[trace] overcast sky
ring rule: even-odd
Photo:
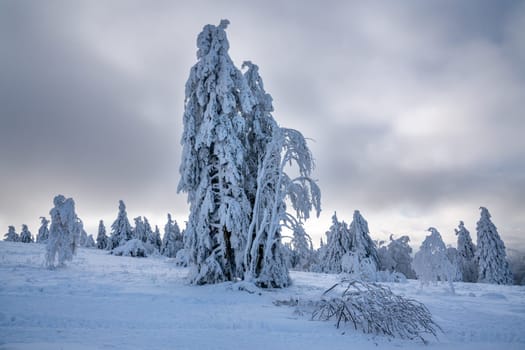
[[[83,1],[0,1],[0,233],[7,232],[7,226],[26,223],[36,235],[40,216],[47,216],[56,193],[75,198],[77,213],[94,236],[100,218],[109,226],[116,217],[119,198],[127,203],[129,219],[142,214],[163,229],[166,212],[171,212],[180,223],[187,219],[186,195],[176,193],[180,160],[184,85],[196,57],[196,37],[206,23],[218,24],[223,17],[232,21],[227,30],[231,57],[239,67],[245,59],[258,64],[268,92],[274,97],[275,119],[282,125],[300,130],[308,138],[317,164],[315,174],[322,191],[323,214],[306,225],[316,244],[329,226],[333,212],[349,223],[355,208],[368,220],[373,239],[385,239],[391,234],[408,234],[417,248],[431,225],[437,227],[448,244],[455,245],[454,229],[462,219],[474,237],[480,206],[488,207],[507,247],[525,249],[525,2],[503,1],[286,1]]]

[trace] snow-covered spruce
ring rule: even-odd
[[[132,228],[127,217],[126,208],[124,203],[121,199],[119,202],[119,212],[117,218],[113,223],[111,227],[110,245],[109,248],[110,250],[115,248],[124,243],[132,238]]]
[[[49,221],[46,217],[40,217],[41,223],[41,225],[38,231],[37,237],[36,238],[36,242],[39,243],[46,243],[48,239],[49,235],[49,227],[48,229]]]
[[[164,235],[161,250],[161,254],[167,257],[175,258],[180,250],[184,248],[183,239],[177,222],[172,219],[171,214],[167,213],[167,222],[164,228]]]
[[[63,266],[66,261],[70,261],[75,253],[80,237],[81,228],[79,220],[75,211],[75,204],[72,198],[66,198],[62,195],[58,195],[53,199],[54,207],[50,210],[51,222],[49,237],[46,247],[46,265],[50,268],[55,267],[55,260],[57,260],[58,266]]]
[[[478,262],[478,282],[498,284],[513,284],[513,279],[506,256],[505,246],[498,233],[496,227],[492,222],[490,212],[485,208],[481,206],[481,216],[477,224],[477,248],[476,255]]]
[[[351,251],[353,245],[352,236],[351,236],[347,225],[344,221],[340,222],[337,217],[337,215],[334,211],[332,218],[332,224],[327,233],[326,231],[327,238],[327,242],[322,251],[322,255],[320,258],[320,271],[328,273],[342,273],[342,259],[345,254]]]
[[[135,225],[132,231],[133,233],[132,235],[133,239],[137,239],[143,242],[147,242],[147,238],[146,227],[143,220],[141,216],[137,216],[139,217],[134,218]]]
[[[197,43],[197,62],[191,69],[186,86],[185,108],[183,120],[184,126],[182,141],[183,150],[180,171],[181,177],[177,190],[187,192],[190,211],[186,232],[191,253],[191,262],[194,266],[190,278],[191,282],[197,284],[216,283],[242,277],[242,261],[234,253],[242,249],[244,239],[243,234],[248,229],[250,206],[244,190],[243,175],[245,157],[244,140],[244,131],[245,123],[242,113],[248,112],[254,103],[242,74],[234,65],[228,53],[229,45],[225,30],[229,22],[223,19],[219,26],[206,25],[198,36]]]
[[[406,278],[413,279],[417,278],[415,272],[412,268],[412,256],[411,258],[412,249],[408,243],[411,239],[406,235],[402,236],[396,239],[395,240],[391,234],[389,244],[378,249],[378,256],[380,264],[380,269],[388,271],[402,273]]]
[[[423,242],[419,250],[415,255],[413,262],[413,267],[419,280],[421,281],[421,285],[425,285],[431,282],[444,281],[448,281],[452,292],[454,292],[453,279],[456,273],[454,268],[447,256],[446,247],[439,232],[434,228],[432,227],[428,229],[430,233]]]
[[[408,339],[419,339],[426,343],[425,336],[431,335],[437,337],[437,332],[441,330],[426,307],[418,301],[394,294],[387,286],[355,280],[344,280],[333,286],[323,293],[322,300],[318,302],[311,317],[316,320],[336,320],[336,328],[340,327],[342,323],[351,322],[355,329],[366,333],[379,334]],[[337,293],[343,288],[341,295]]]
[[[4,241],[17,242],[21,241],[20,240],[18,233],[17,234],[14,226],[8,226],[8,231],[4,236]]]
[[[96,242],[96,247],[99,249],[105,250],[109,248],[110,242],[109,243],[109,238],[106,233],[106,229],[103,220],[100,220],[99,223],[98,232]]]
[[[470,233],[465,227],[463,221],[460,221],[459,225],[455,232],[457,236],[457,250],[458,268],[461,274],[462,281],[467,282],[477,282],[478,276],[477,262],[475,257],[476,249],[471,239]]]
[[[315,264],[315,250],[314,252],[312,241],[310,237],[306,232],[302,224],[297,224],[293,231],[293,236],[291,242],[291,259],[290,264],[293,269],[298,270],[305,271],[309,271],[311,266]]]
[[[33,237],[30,231],[29,230],[27,225],[23,224],[22,226],[22,230],[20,234],[20,242],[25,243],[30,243],[34,242]]]
[[[352,244],[350,251],[343,256],[342,263],[342,271],[351,274],[356,278],[371,281],[376,281],[377,279],[376,273],[378,272],[379,262],[376,247],[369,234],[368,223],[362,216],[358,210],[355,210],[352,221],[349,228],[349,233],[351,238]]]
[[[229,44],[227,40],[225,30],[229,22],[223,19],[219,26],[206,25],[197,40],[197,62],[192,68],[186,86],[182,159],[180,171],[181,177],[177,190],[187,192],[190,205],[190,213],[185,236],[185,249],[193,266],[190,273],[190,281],[197,284],[214,283],[241,278],[265,287],[284,287],[290,283],[286,263],[282,252],[281,229],[283,225],[293,229],[294,224],[308,218],[311,209],[319,209],[319,189],[309,176],[314,164],[304,138],[298,131],[278,127],[270,113],[273,109],[270,96],[264,92],[257,66],[246,61],[247,71],[244,75],[235,67],[228,54]],[[284,173],[284,164],[296,163],[299,169],[299,176],[293,179]],[[286,212],[285,201],[288,197],[297,217]]]
[[[162,245],[162,241],[160,233],[160,231],[157,225],[155,225],[155,231],[150,234],[152,235],[148,236],[148,243],[152,245],[155,249],[156,251],[160,253],[161,251]]]

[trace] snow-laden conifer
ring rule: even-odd
[[[457,256],[458,268],[461,274],[462,281],[467,282],[477,282],[477,277],[478,271],[476,257],[475,259],[476,250],[474,245],[471,239],[470,233],[465,227],[463,221],[460,221],[459,225],[455,232],[457,236]]]
[[[157,225],[155,225],[155,231],[149,236],[148,241],[155,249],[158,252],[162,251],[161,250],[162,245],[162,241],[160,233],[160,231]]]
[[[315,254],[310,236],[306,232],[302,224],[297,224],[293,231],[293,236],[291,242],[291,268],[302,271],[309,271],[311,266],[315,263]]]
[[[353,219],[350,225],[349,230],[353,243],[351,250],[355,253],[360,263],[363,261],[368,260],[372,269],[378,270],[379,264],[376,247],[374,242],[369,235],[368,223],[367,222],[360,213],[359,210],[354,210]]]
[[[245,239],[244,235],[249,225],[250,205],[244,190],[245,149],[244,144],[245,121],[242,114],[249,111],[253,104],[253,100],[242,74],[234,65],[228,53],[229,45],[225,30],[229,22],[223,19],[219,26],[205,25],[197,40],[197,62],[191,69],[186,86],[185,107],[183,120],[184,126],[182,141],[183,150],[180,169],[181,177],[177,190],[187,192],[190,206],[190,214],[186,231],[191,249],[191,261],[194,265],[190,278],[191,282],[198,284],[215,283],[242,277],[242,256],[236,256],[235,251],[242,250]]]
[[[98,232],[96,242],[96,248],[104,250],[109,249],[110,241],[109,243],[109,238],[106,233],[106,229],[103,220],[100,220],[99,223]]]
[[[289,285],[290,281],[284,258],[282,254],[281,227],[287,227],[293,231],[296,225],[308,219],[312,210],[319,216],[320,208],[320,192],[319,188],[311,176],[314,165],[311,153],[302,134],[297,130],[282,128],[275,128],[270,142],[268,143],[258,171],[256,196],[254,203],[245,254],[245,264],[246,268],[245,279],[264,287],[285,287]],[[295,166],[298,176],[292,177],[285,172],[286,166]]]
[[[67,199],[62,195],[57,195],[54,199],[54,207],[50,210],[51,222],[49,237],[46,248],[46,265],[51,268],[55,266],[55,260],[57,260],[58,266],[63,266],[66,261],[71,261],[76,250],[80,236],[81,229],[80,222],[75,211],[75,204],[72,198]]]
[[[167,257],[175,258],[179,250],[181,250],[184,246],[183,242],[183,238],[181,234],[180,229],[176,221],[172,220],[171,214],[168,213],[167,217],[168,219],[166,224],[164,228],[164,235],[161,250],[161,254]]]
[[[327,242],[324,249],[323,255],[320,259],[320,270],[327,273],[342,273],[342,259],[345,254],[351,251],[353,244],[352,237],[350,234],[347,224],[338,220],[336,213],[334,213],[332,217],[332,224],[327,233]]]
[[[30,243],[34,242],[33,237],[30,231],[29,230],[27,225],[23,224],[22,226],[22,230],[20,234],[20,242],[25,243]]]
[[[83,223],[79,218],[78,223],[78,224],[80,232],[79,246],[82,247],[89,247],[90,244],[88,235],[84,228]]]
[[[407,278],[412,279],[416,279],[416,274],[412,267],[412,249],[408,243],[410,239],[406,234],[396,239],[395,240],[391,234],[390,238],[390,242],[387,247],[388,255],[390,257],[392,266],[391,265],[392,271],[401,273]]]
[[[20,241],[20,238],[18,234],[17,234],[14,226],[8,226],[8,231],[4,236],[4,241],[16,242]]]
[[[506,256],[505,246],[498,233],[496,227],[492,222],[490,212],[485,208],[481,206],[481,216],[477,224],[477,249],[476,254],[478,262],[478,282],[498,284],[513,284],[513,279]]]
[[[127,217],[126,208],[124,203],[121,199],[119,202],[119,211],[118,215],[116,219],[113,223],[111,227],[110,249],[113,249],[127,241],[132,239],[132,228]]]
[[[428,229],[430,233],[423,242],[419,250],[415,255],[413,262],[413,267],[419,280],[421,281],[422,285],[428,284],[429,282],[448,281],[452,291],[454,291],[452,282],[455,275],[455,270],[448,258],[447,255],[446,247],[439,232],[434,228],[432,227]]]
[[[36,240],[37,243],[46,243],[49,236],[49,227],[48,229],[49,221],[46,217],[40,217],[41,223],[41,225],[38,231],[37,237]]]
[[[147,236],[146,227],[144,222],[141,216],[137,216],[139,217],[134,218],[135,225],[133,229],[133,239],[137,239],[143,242],[147,242]]]

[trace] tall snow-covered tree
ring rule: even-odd
[[[20,238],[18,234],[17,234],[14,226],[8,226],[8,231],[4,236],[4,241],[16,242],[20,241]]]
[[[181,175],[178,190],[187,192],[190,206],[190,215],[186,231],[188,236],[192,254],[191,259],[195,267],[191,273],[190,279],[192,283],[199,284],[213,283],[230,280],[242,276],[242,259],[238,259],[234,252],[241,249],[244,243],[243,233],[248,230],[250,206],[244,190],[243,174],[245,157],[244,140],[245,121],[242,115],[251,109],[253,100],[242,74],[234,65],[228,53],[229,45],[225,30],[229,22],[223,19],[219,26],[205,25],[197,40],[197,62],[191,69],[186,86],[185,108],[183,120],[184,128],[182,140],[183,151],[180,171]]]
[[[54,267],[56,258],[59,266],[63,266],[66,261],[71,261],[76,250],[80,236],[81,228],[79,224],[80,221],[75,212],[75,204],[72,198],[67,199],[62,195],[57,195],[54,199],[54,207],[50,210],[51,222],[49,237],[46,248],[46,265],[49,267]]]
[[[465,227],[463,221],[460,221],[459,225],[455,232],[457,236],[457,258],[458,268],[461,274],[462,281],[467,282],[477,282],[478,276],[478,267],[475,255],[476,253],[476,249],[471,239],[470,233]]]
[[[113,249],[124,243],[129,240],[133,238],[132,228],[127,217],[126,208],[124,203],[121,199],[119,202],[119,212],[117,218],[113,223],[111,227],[110,249]]]
[[[415,255],[413,262],[413,267],[419,280],[421,281],[422,285],[427,284],[430,282],[444,281],[448,281],[452,291],[454,291],[452,282],[455,275],[455,271],[453,266],[447,256],[447,250],[440,234],[435,228],[432,227],[428,229],[430,233],[423,242],[419,250]]]
[[[229,44],[227,40],[225,30],[229,22],[223,19],[219,26],[206,25],[198,37],[197,63],[192,67],[187,83],[184,115],[183,150],[178,190],[187,192],[190,205],[190,213],[185,236],[187,249],[191,252],[190,261],[194,266],[190,276],[191,283],[202,284],[243,278],[261,286],[284,287],[290,283],[288,272],[282,253],[281,230],[283,226],[294,229],[294,225],[308,218],[311,210],[320,210],[320,191],[310,176],[313,166],[313,160],[304,138],[298,131],[278,127],[270,113],[273,109],[270,96],[264,91],[257,67],[249,62],[244,63],[248,70],[244,75],[235,67],[228,54]],[[299,176],[291,178],[284,171],[285,165],[297,164]],[[286,211],[287,199],[296,216]]]
[[[178,251],[184,247],[183,238],[181,234],[180,229],[176,221],[172,220],[171,214],[168,213],[168,219],[166,224],[164,228],[164,235],[162,243],[161,252],[162,255],[172,258],[176,257]]]
[[[20,242],[25,243],[30,243],[34,242],[33,237],[30,231],[29,230],[27,225],[23,224],[22,226],[22,230],[20,234]]]
[[[99,249],[105,250],[109,248],[110,242],[109,243],[109,238],[106,233],[106,229],[103,220],[100,220],[99,223],[98,232],[96,242],[96,247]]]
[[[36,240],[37,243],[46,243],[49,236],[49,230],[48,226],[49,222],[46,217],[40,217],[41,223],[41,225],[38,232]]]
[[[476,254],[478,262],[478,282],[498,284],[513,284],[513,279],[506,256],[505,246],[498,233],[496,226],[492,223],[489,211],[485,208],[481,206],[481,216],[477,224],[477,250]]]
[[[338,220],[336,213],[334,213],[332,217],[332,224],[328,232],[326,233],[327,237],[327,242],[324,249],[324,253],[320,260],[320,265],[321,271],[328,273],[342,273],[342,258],[346,253],[350,252],[354,243],[350,234],[347,224]]]

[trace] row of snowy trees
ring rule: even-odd
[[[438,230],[432,227],[427,230],[431,233],[426,237],[413,259],[408,235],[395,239],[391,235],[389,243],[371,241],[367,223],[359,211],[355,211],[351,225],[337,219],[335,212],[332,218],[332,224],[328,232],[326,245],[321,241],[321,247],[315,252],[309,242],[304,239],[308,234],[301,234],[302,240],[297,241],[294,235],[291,244],[287,245],[289,252],[289,266],[299,270],[333,273],[350,273],[364,279],[375,280],[392,279],[392,276],[379,272],[397,273],[411,279],[417,278],[424,283],[432,281],[450,281],[479,282],[501,284],[513,284],[513,278],[506,256],[505,246],[499,235],[488,210],[482,206],[480,219],[477,224],[477,247],[473,242],[462,220],[455,231],[457,236],[457,248],[446,247]]]
[[[144,252],[140,256],[143,256],[159,253],[170,258],[175,258],[177,254],[183,247],[183,235],[176,221],[172,219],[171,214],[167,215],[168,220],[164,228],[164,238],[161,239],[160,231],[157,225],[153,231],[147,218],[141,216],[134,218],[134,227],[131,225],[127,216],[126,207],[122,199],[119,203],[119,211],[117,217],[111,226],[110,236],[107,235],[105,226],[102,220],[100,220],[96,243],[96,248],[113,251],[120,255],[135,255],[126,250],[125,246],[135,249],[140,249]]]

